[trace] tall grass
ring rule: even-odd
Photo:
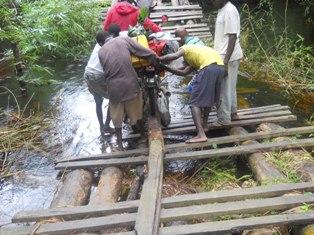
[[[313,45],[305,45],[303,38],[299,35],[295,38],[289,37],[289,25],[287,25],[287,12],[289,1],[285,0],[285,8],[283,17],[284,25],[283,30],[278,27],[279,23],[274,16],[273,2],[269,0],[262,0],[255,9],[252,9],[245,3],[242,9],[243,14],[242,31],[242,44],[244,48],[246,58],[242,64],[242,69],[250,73],[257,78],[261,79],[266,79],[273,82],[282,87],[286,91],[290,93],[295,93],[310,92],[314,90],[314,66]]]

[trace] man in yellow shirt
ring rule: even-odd
[[[163,56],[158,59],[162,62],[165,62],[175,60],[181,57],[184,57],[185,65],[181,68],[171,68],[165,65],[165,69],[172,73],[180,76],[184,76],[196,70],[199,71],[192,82],[192,89],[189,104],[192,114],[193,119],[198,135],[185,142],[189,143],[206,142],[207,138],[205,132],[208,128],[207,123],[210,110],[214,105],[218,105],[220,96],[220,91],[221,83],[225,75],[224,63],[218,52],[209,47],[201,45],[184,45],[175,53]]]

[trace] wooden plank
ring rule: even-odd
[[[311,212],[290,214],[273,215],[247,218],[222,221],[214,222],[200,223],[196,224],[184,225],[165,227],[161,228],[160,235],[173,235],[177,234],[184,235],[193,235],[208,234],[219,235],[251,229],[264,227],[269,226],[277,226],[289,224],[292,225],[306,224],[310,223],[314,221],[314,211],[309,211]]]
[[[180,160],[195,159],[193,160],[202,159],[207,159],[217,157],[231,156],[235,156],[252,153],[260,151],[272,151],[283,150],[292,148],[309,147],[314,146],[314,138],[310,138],[306,139],[302,139],[290,141],[286,141],[277,143],[265,143],[253,145],[241,146],[218,149],[207,150],[191,152],[187,152],[172,154],[167,154],[164,158],[165,161]],[[75,162],[66,162],[57,164],[54,168],[60,170],[85,168],[102,167],[128,165],[138,165],[143,164],[147,161],[147,157],[135,157],[131,158],[112,159],[102,160],[81,161]]]
[[[56,161],[56,163],[72,161],[92,160],[101,159],[119,158],[128,157],[132,157],[142,155],[147,155],[148,153],[148,148],[138,148],[140,149],[135,149],[123,151],[118,151],[116,152],[99,154],[87,156],[70,157],[66,158]]]
[[[178,27],[182,27],[187,29],[188,31],[188,29],[197,28],[203,27],[207,27],[209,26],[205,23],[202,23],[198,24],[194,24],[182,25],[166,26],[165,26],[161,28],[165,31],[170,30],[174,30],[178,28]]]
[[[161,12],[151,13],[150,15],[150,19],[160,18],[164,15],[166,15],[170,18],[171,17],[188,16],[201,15],[203,14],[201,10],[197,11],[186,11],[180,12],[182,11],[170,12]]]
[[[180,160],[195,159],[193,160],[205,159],[228,156],[232,156],[245,155],[257,152],[270,151],[275,151],[288,149],[295,148],[306,147],[310,147],[314,146],[314,138],[309,138],[307,139],[301,139],[281,142],[273,143],[265,143],[249,145],[233,147],[229,147],[225,148],[208,150],[189,152],[178,153],[172,154],[166,154],[165,159],[166,161],[175,160]]]
[[[170,17],[168,18],[168,22],[177,21],[187,20],[192,19],[192,20],[195,19],[200,19],[204,18],[203,15],[195,15],[191,16],[187,16],[175,17]],[[156,19],[152,19],[153,22],[156,23],[161,23],[162,21],[162,19],[160,18]]]
[[[251,109],[243,109],[238,111],[238,115],[240,116],[251,115],[256,114],[273,112],[278,111],[282,111],[289,110],[289,106],[280,106],[280,105],[278,106],[270,107],[266,109],[253,108]],[[182,119],[173,120],[172,119],[171,124],[188,122],[193,120],[191,116],[187,116]],[[211,112],[210,114],[209,112],[209,117],[215,117],[217,116],[217,112]]]
[[[162,201],[162,208],[172,208],[203,204],[214,203],[228,202],[259,198],[276,197],[283,195],[290,192],[314,192],[314,182],[293,183],[279,184],[265,186],[261,186],[249,188],[244,188],[228,190],[205,192],[193,194],[182,195],[164,198]]]
[[[158,11],[175,10],[201,10],[202,8],[198,5],[184,5],[182,6],[158,6],[154,7],[153,11]]]
[[[305,127],[301,127],[291,128],[284,130],[278,130],[267,132],[257,132],[238,135],[233,135],[220,137],[210,138],[206,142],[202,143],[198,143],[188,144],[184,143],[171,144],[165,145],[166,151],[172,150],[185,149],[190,149],[194,148],[207,147],[213,145],[232,143],[235,143],[250,140],[255,140],[271,138],[279,137],[284,136],[288,136],[297,135],[301,134],[314,133],[314,126],[307,126]]]
[[[194,205],[212,203],[244,200],[248,199],[272,197],[280,196],[290,192],[314,192],[314,182],[303,182],[301,183],[292,183],[280,184],[265,186],[261,186],[249,188],[218,191],[207,192],[168,197],[162,199],[162,208],[170,208]],[[91,206],[63,207],[55,209],[50,209],[26,211],[20,212],[14,215],[12,219],[12,223],[31,222],[54,218],[61,218],[65,220],[85,218],[91,216],[95,217],[121,213],[127,213],[136,212],[139,203],[139,199],[134,201],[118,202],[112,205],[100,206],[95,207]]]
[[[291,111],[289,110],[285,110],[283,111],[279,111],[264,113],[255,114],[247,115],[239,115],[239,119],[236,120],[258,119],[257,118],[273,117],[289,115],[291,114]],[[167,128],[164,129],[171,129],[186,126],[194,126],[194,122],[192,121],[187,121],[185,122],[178,123],[174,124],[170,124]],[[209,124],[213,121],[207,123],[209,123]]]
[[[135,228],[136,234],[143,235],[149,234],[152,235],[158,235],[159,231],[160,218],[161,202],[162,183],[163,175],[163,167],[164,145],[163,137],[159,122],[156,118],[149,117],[149,146],[148,169],[148,175],[144,182],[140,200],[136,219]]]
[[[62,218],[63,220],[67,220],[82,219],[88,217],[97,217],[110,215],[114,214],[125,213],[130,213],[137,212],[139,200],[135,200],[133,201],[129,201],[117,202],[113,204],[108,205],[104,205],[92,206],[91,205],[71,207],[66,207],[52,208],[41,210],[23,211],[18,213],[14,215],[12,219],[12,223],[31,222],[43,220],[53,218]]]
[[[131,157],[114,159],[94,160],[79,161],[69,162],[63,162],[56,164],[55,169],[60,170],[67,170],[72,169],[70,170],[77,169],[85,168],[102,167],[118,166],[131,165],[138,165],[145,164],[147,161],[147,156],[140,156],[136,157]]]
[[[196,28],[188,29],[186,30],[190,33],[194,33],[193,32],[195,33],[202,32],[210,32],[210,31],[209,27],[199,27],[201,28]],[[169,30],[165,30],[163,31],[171,34],[174,34],[175,30],[176,29],[173,29]]]
[[[198,218],[214,218],[218,216],[224,216],[229,215],[240,214],[261,213],[269,211],[279,210],[281,211],[286,210],[305,204],[310,203],[308,204],[314,203],[314,197],[311,193],[310,195],[304,195],[284,196],[271,198],[261,199],[253,199],[242,201],[231,202],[212,204],[207,204],[190,206],[178,208],[167,209],[163,209],[161,213],[161,222],[168,222],[178,220],[188,220]]]
[[[245,120],[233,121],[230,124],[222,126],[216,127],[210,127],[209,125],[209,130],[222,129],[228,128],[236,126],[245,126],[256,125],[261,123],[270,122],[276,122],[274,123],[283,122],[293,121],[297,120],[296,116],[292,115],[275,117],[261,118]],[[168,134],[189,133],[193,133],[196,131],[195,126],[192,126],[188,127],[183,127],[165,130],[162,132],[166,135]]]

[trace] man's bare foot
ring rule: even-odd
[[[232,121],[237,120],[239,120],[239,115],[236,113],[232,113],[231,115],[231,119]]]
[[[203,128],[204,132],[206,132],[210,129],[209,128],[207,123],[203,123]]]
[[[207,141],[207,137],[206,136],[204,137],[203,137],[198,136],[194,137],[186,141],[185,143],[189,144],[194,143],[199,143],[206,142]]]

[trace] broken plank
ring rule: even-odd
[[[289,149],[291,148],[310,147],[314,146],[314,138],[309,138],[307,139],[302,139],[272,143],[265,143],[249,145],[233,147],[229,147],[218,149],[205,150],[199,151],[170,154],[166,154],[164,159],[167,161],[174,160],[183,160],[194,159],[192,160],[207,159],[216,157],[233,156],[244,155],[253,153],[257,152],[268,151],[275,151]]]
[[[283,111],[278,111],[266,113],[253,114],[249,115],[239,115],[239,118],[235,120],[239,120],[255,119],[260,118],[273,117],[289,115],[291,114],[291,111],[289,110],[285,110]],[[186,126],[190,126],[194,125],[194,122],[192,121],[188,121],[180,123],[172,124],[171,124],[166,128],[164,129],[171,129]],[[213,121],[209,122],[207,123],[209,124]]]
[[[281,211],[286,210],[305,204],[309,204],[314,203],[314,196],[311,194],[307,195],[301,195],[285,196],[271,198],[261,199],[253,199],[242,201],[230,202],[222,203],[197,205],[177,208],[167,209],[163,209],[161,213],[161,222],[166,222],[180,220],[189,220],[197,218],[214,218],[218,216],[222,216],[238,214],[262,213],[264,212],[277,210]]]
[[[286,214],[264,216],[247,218],[241,219],[236,219],[223,221],[200,223],[196,224],[184,225],[165,227],[161,228],[160,235],[174,235],[178,234],[183,235],[188,235],[211,234],[215,235],[220,234],[224,234],[246,230],[256,228],[268,226],[277,226],[289,224],[293,225],[306,224],[310,223],[314,221],[314,211],[304,213]]]
[[[110,153],[105,153],[87,156],[70,157],[58,160],[56,163],[72,161],[92,160],[102,159],[117,158],[132,157],[142,155],[147,155],[148,153],[148,148],[138,148],[140,149],[135,149],[123,151],[119,151]]]
[[[286,115],[288,116],[273,117],[263,118],[251,119],[245,120],[233,121],[229,124],[217,127],[213,127],[209,126],[209,130],[222,129],[228,128],[236,126],[246,126],[255,125],[266,122],[276,122],[274,123],[280,122],[284,122],[293,121],[297,120],[296,116],[292,115]],[[163,132],[165,135],[170,134],[178,133],[182,133],[186,132],[191,133],[196,131],[195,126],[191,126],[187,127],[183,127],[165,130]]]
[[[314,192],[314,182],[303,182],[301,183],[289,183],[255,187],[249,188],[227,190],[207,192],[167,197],[162,199],[162,208],[170,208],[194,205],[212,203],[244,200],[248,199],[272,197],[280,196],[290,192]],[[139,200],[134,201],[118,202],[111,205],[93,207],[92,206],[63,207],[55,209],[49,209],[26,211],[20,212],[14,215],[11,221],[15,223],[41,221],[41,220],[53,218],[72,219],[79,219],[91,216],[94,217],[99,216],[103,216],[120,213],[129,213],[137,211]]]
[[[131,157],[114,159],[94,160],[79,161],[69,162],[63,162],[56,164],[55,169],[60,170],[69,170],[85,168],[101,167],[120,166],[118,167],[125,165],[136,165],[145,164],[147,161],[147,156],[140,156],[136,157]]]
[[[304,127],[301,127],[291,128],[283,130],[279,130],[267,132],[260,132],[248,133],[244,135],[233,135],[220,137],[210,138],[204,143],[197,143],[189,144],[183,143],[171,144],[165,145],[166,151],[178,149],[187,149],[192,148],[207,147],[213,145],[232,143],[256,139],[263,139],[279,137],[284,136],[288,136],[297,135],[301,134],[314,133],[314,126],[308,126]]]

